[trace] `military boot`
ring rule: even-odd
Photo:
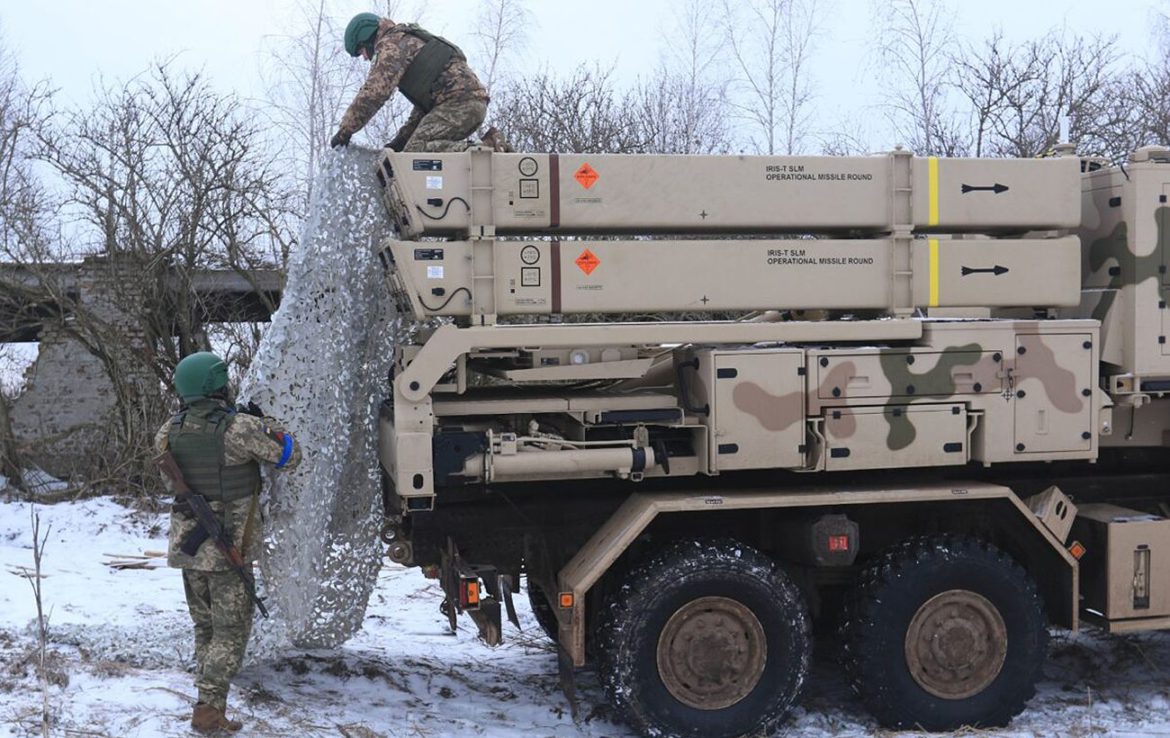
[[[225,710],[206,703],[197,703],[194,708],[191,724],[195,731],[206,734],[213,734],[223,732],[236,732],[242,729],[242,722],[230,720],[226,717]]]

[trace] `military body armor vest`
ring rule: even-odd
[[[399,83],[399,90],[415,105],[428,112],[434,107],[433,88],[452,58],[466,59],[463,52],[451,42],[427,31],[416,24],[399,24],[396,29],[426,42],[408,66]]]
[[[250,496],[257,490],[261,479],[258,462],[253,461],[235,465],[225,465],[225,434],[236,412],[211,400],[200,400],[174,416],[168,436],[170,453],[174,456],[186,482],[194,491],[210,501],[229,502]]]

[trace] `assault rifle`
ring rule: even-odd
[[[177,497],[188,504],[198,522],[198,527],[181,543],[180,551],[192,557],[207,539],[213,539],[233,569],[244,583],[246,592],[264,617],[268,618],[269,614],[255,590],[255,581],[241,554],[226,534],[216,515],[204,497],[191,489],[184,479],[176,460],[168,450],[155,458],[154,462],[166,477],[171,480],[173,489]]]

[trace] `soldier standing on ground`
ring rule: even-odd
[[[299,463],[302,454],[293,436],[272,418],[264,417],[255,405],[240,413],[228,400],[226,364],[213,353],[202,352],[186,356],[176,367],[173,384],[184,405],[155,435],[155,450],[172,454],[192,492],[204,496],[242,557],[249,574],[259,530],[258,507],[261,463],[270,463],[277,469],[291,469]],[[200,525],[185,502],[177,500],[172,510],[167,564],[182,569],[186,599],[195,630],[196,686],[198,694],[191,725],[199,732],[238,731],[243,725],[226,717],[226,705],[230,682],[242,664],[253,621],[254,606],[245,583],[213,540],[205,540],[191,556],[181,550],[182,544]]]
[[[348,145],[352,135],[365,126],[397,89],[414,104],[410,117],[387,146],[397,151],[439,152],[462,151],[468,147],[467,140],[484,121],[489,100],[487,91],[467,63],[462,51],[452,43],[413,24],[399,24],[371,13],[363,13],[354,17],[347,26],[344,37],[346,52],[372,62],[368,77],[346,112],[330,145],[335,148]],[[505,144],[496,141],[498,134],[493,127],[484,135],[484,144],[498,148]]]

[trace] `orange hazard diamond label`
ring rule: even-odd
[[[585,249],[575,261],[578,266],[586,275],[590,275],[600,264],[600,259],[588,249]]]
[[[585,189],[590,189],[599,178],[599,174],[586,162],[575,172],[574,177]]]

